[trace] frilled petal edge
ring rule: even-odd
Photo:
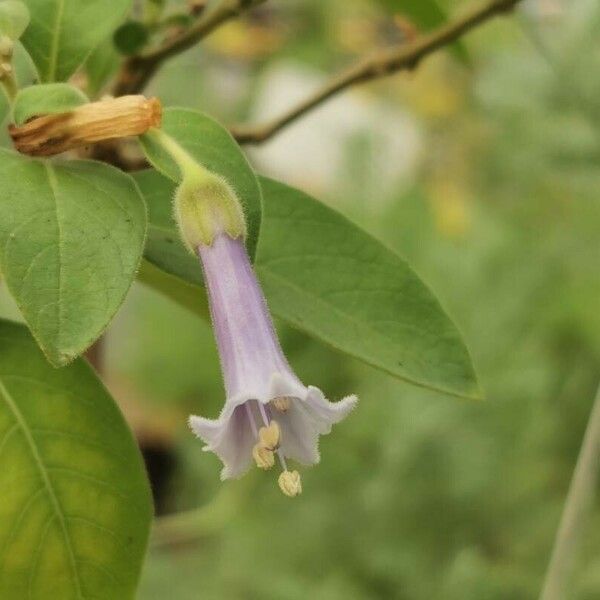
[[[274,416],[281,428],[282,433],[281,448],[285,456],[304,465],[314,465],[320,461],[319,444],[319,436],[329,434],[333,425],[341,421],[351,412],[358,402],[358,398],[354,394],[336,402],[329,402],[320,389],[310,386],[304,397],[294,398],[288,411]]]
[[[244,405],[253,399],[265,405],[276,398],[285,397],[290,399],[290,409],[284,413],[276,412],[271,416],[280,424],[282,434],[281,450],[285,457],[295,460],[304,465],[311,465],[319,462],[318,440],[320,435],[329,433],[333,424],[338,423],[353,409],[357,402],[357,396],[349,396],[335,403],[329,402],[318,388],[311,386],[307,388],[303,386],[294,378],[275,372],[260,397],[241,395],[228,399],[218,419],[214,420],[192,415],[189,419],[190,428],[205,444],[204,450],[214,452],[223,462],[222,479],[238,478],[249,469],[252,462],[252,449],[256,441],[248,412],[251,408]]]

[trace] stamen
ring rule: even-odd
[[[275,463],[275,459],[274,454],[270,449],[264,448],[260,443],[255,445],[252,452],[254,460],[255,460],[257,467],[262,469],[267,470],[273,467]]]
[[[273,399],[271,403],[277,411],[284,413],[290,409],[291,403],[290,398],[286,397],[281,397]]]
[[[261,428],[258,434],[260,440],[261,433],[268,428],[272,424],[276,425],[278,433],[278,437],[277,444],[276,448],[274,449],[279,461],[283,471],[282,474],[287,472],[287,465],[285,457],[279,446],[281,435],[280,429],[278,424],[274,421],[270,421],[266,410],[264,406],[261,402],[257,400],[257,402],[262,419],[265,426]],[[280,477],[281,480],[281,474]]]
[[[275,420],[271,420],[270,424],[265,427],[261,427],[258,434],[261,444],[266,448],[272,451],[276,450],[280,444],[281,434],[279,426]]]
[[[13,70],[12,66],[8,63],[0,63],[0,80],[4,79],[12,75],[13,71]]]
[[[287,465],[285,457],[281,449],[277,449],[276,452],[275,452],[278,458],[281,465],[283,471],[287,471]]]
[[[287,497],[294,497],[300,494],[302,490],[301,480],[298,471],[291,471],[284,470],[280,475],[278,479],[278,483],[281,490]]]
[[[257,427],[251,407],[249,402],[246,402],[244,405],[245,408],[249,419],[252,431],[255,438],[258,438],[258,432]]]
[[[271,450],[275,450],[280,446],[281,434],[279,426],[277,422],[270,419],[266,409],[262,402],[258,401],[257,400],[259,411],[265,427],[261,427],[258,433],[259,439],[263,442],[264,446]]]
[[[269,418],[262,402],[258,401],[257,402],[262,420],[264,425],[267,426],[269,425]]]
[[[13,56],[14,43],[11,39],[6,36],[0,36],[0,56],[5,59],[9,59]]]

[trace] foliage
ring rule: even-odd
[[[286,69],[296,86],[308,65],[332,65],[363,45],[381,47],[399,39],[389,13],[404,15],[425,31],[446,23],[461,2],[315,1],[283,7],[274,2],[215,31],[202,47],[153,66],[151,88],[166,104],[160,128],[191,158],[226,180],[240,198],[248,224],[247,244],[290,362],[299,373],[340,397],[356,389],[362,403],[345,425],[322,442],[323,465],[305,475],[305,495],[286,503],[258,475],[218,488],[217,466],[185,428],[187,413],[218,414],[223,394],[200,265],[179,239],[171,202],[183,173],[153,133],[87,150],[90,157],[31,158],[17,154],[7,139],[0,153],[0,268],[5,289],[1,306],[16,306],[25,326],[13,323],[14,309],[0,310],[0,479],[6,492],[0,502],[0,597],[13,598],[265,598],[494,600],[536,597],[599,373],[600,349],[597,166],[600,115],[595,84],[588,75],[597,67],[592,23],[600,16],[582,0],[561,13],[560,32],[529,11],[510,21],[424,64],[409,78],[391,79],[319,121],[318,110],[305,124],[324,146],[314,148],[294,125],[271,148],[243,150],[221,121],[257,121],[273,92],[268,83],[277,69]],[[0,94],[0,119],[22,127],[39,115],[66,115],[134,77],[149,56],[219,8],[218,1],[203,10],[183,2],[75,0],[0,0],[0,32],[15,41],[14,67],[19,91],[10,101]],[[94,344],[108,346],[103,374],[146,453],[157,512],[195,511],[159,519],[140,583],[152,515],[149,482],[130,430],[108,391],[81,357]],[[591,600],[599,595],[597,528],[590,527],[571,591],[572,600]],[[402,136],[419,142],[412,162],[389,141]],[[385,125],[376,131],[359,107],[365,104]],[[170,458],[153,473],[152,453]],[[312,152],[320,169],[311,172],[303,163]],[[338,153],[323,150],[330,134]]]

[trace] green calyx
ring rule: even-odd
[[[183,242],[192,253],[196,254],[199,246],[212,244],[217,235],[224,233],[235,239],[246,236],[246,224],[241,202],[232,186],[221,176],[207,169],[193,158],[178,142],[159,129],[148,132],[176,162],[181,174],[181,182],[175,193],[174,204],[174,214]]]
[[[246,237],[246,225],[241,205],[235,192],[225,180],[216,174],[206,171],[201,171],[191,176],[187,174],[176,192],[174,202],[174,214],[180,233],[185,244],[194,255],[200,245],[211,245],[218,233],[227,233],[231,238]]]

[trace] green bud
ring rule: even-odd
[[[174,201],[174,213],[183,241],[190,251],[196,255],[199,245],[211,245],[215,237],[220,233],[227,233],[231,238],[246,237],[246,226],[241,204],[233,188],[222,177],[200,168],[195,174],[188,171],[176,193]]]
[[[178,166],[181,177],[181,183],[175,194],[174,203],[174,214],[183,242],[192,253],[196,255],[199,245],[211,245],[218,234],[225,233],[234,239],[246,236],[246,224],[241,203],[235,191],[223,177],[209,170],[201,164],[177,141],[160,129],[156,128],[148,131],[145,136],[159,145],[168,153]]]

